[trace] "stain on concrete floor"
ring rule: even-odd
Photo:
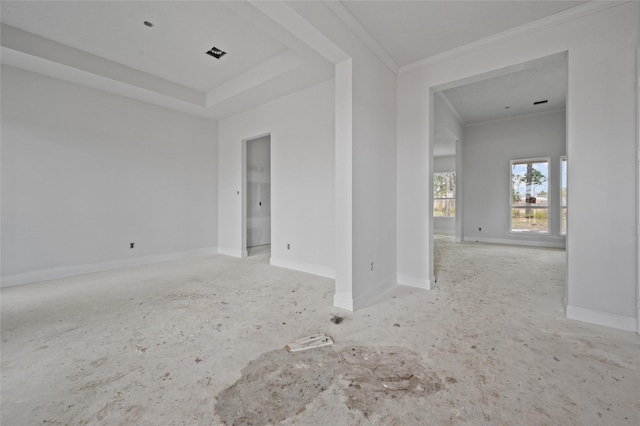
[[[402,399],[423,399],[443,389],[444,385],[439,377],[424,366],[419,355],[402,347],[377,347],[349,346],[342,349],[334,347],[315,349],[291,354],[284,349],[267,352],[248,364],[242,371],[240,379],[217,395],[216,413],[223,424],[231,426],[276,424],[304,412],[309,404],[329,389],[351,410],[356,410],[365,418]],[[446,382],[455,383],[454,379]]]

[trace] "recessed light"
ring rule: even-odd
[[[216,48],[215,46],[205,53],[207,54],[217,59],[218,59],[226,54],[226,52],[222,51],[223,50]]]
[[[155,25],[151,22],[149,21],[144,21],[144,25],[151,28],[152,27]]]
[[[548,102],[548,100],[540,100],[542,101],[537,101],[532,104],[535,105],[544,104]]]

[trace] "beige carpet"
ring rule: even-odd
[[[192,425],[281,423],[291,425],[402,424],[581,425],[640,425],[640,338],[635,334],[567,320],[563,311],[565,260],[564,251],[477,244],[455,244],[447,237],[438,237],[436,246],[437,288],[429,291],[397,286],[367,308],[351,313],[332,308],[333,280],[268,266],[268,254],[242,259],[219,256],[178,261],[2,289],[1,420],[3,425],[84,424]],[[334,346],[293,354],[283,351],[284,344],[314,332],[328,333],[336,342]],[[346,316],[339,326],[330,322],[331,314]]]

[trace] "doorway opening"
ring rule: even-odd
[[[556,54],[431,88],[431,108],[430,126],[433,130],[430,137],[432,182],[431,196],[433,224],[430,231],[432,272],[439,283],[443,258],[455,250],[446,250],[448,240],[503,244],[516,255],[521,252],[515,245],[564,249],[567,237],[567,164],[566,101],[568,81],[567,52]],[[566,276],[563,296],[566,305]],[[538,163],[545,165],[539,170],[535,169]],[[517,169],[522,163],[523,171]]]
[[[271,236],[271,136],[266,135],[246,141],[246,222],[246,252],[248,256],[270,254]]]

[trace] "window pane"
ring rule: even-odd
[[[517,232],[529,232],[548,233],[548,210],[549,200],[548,177],[548,161],[540,160],[532,161],[515,161],[511,163],[511,205],[512,209],[511,220],[511,230]]]
[[[566,158],[562,158],[564,159],[561,159],[561,206],[566,208],[567,204],[567,162]]]
[[[512,208],[512,223],[511,227],[513,232],[531,232],[548,233],[548,208],[531,208],[523,207],[521,208]]]
[[[456,187],[455,172],[446,172],[444,173],[434,173],[433,187],[434,201],[434,205],[433,216],[446,216],[451,217],[455,216],[455,191]]]
[[[447,217],[451,217],[455,216],[455,199],[434,199],[434,216]]]

